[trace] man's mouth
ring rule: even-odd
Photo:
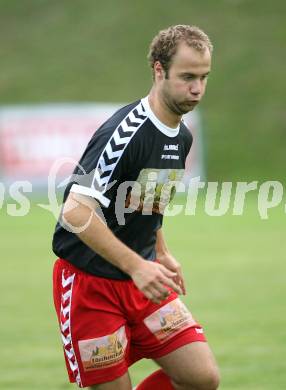
[[[194,105],[199,103],[199,100],[189,100],[185,102],[187,103],[186,104],[190,105]]]

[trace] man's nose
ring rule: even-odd
[[[201,93],[202,87],[200,79],[194,79],[191,84],[190,86],[190,90],[191,94],[195,95],[199,95]]]

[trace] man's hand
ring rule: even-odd
[[[179,285],[177,285],[174,278],[178,275],[177,274],[168,269],[163,265],[156,262],[150,261],[142,260],[135,268],[130,274],[130,275],[138,289],[143,292],[146,297],[155,303],[159,304],[163,300],[167,298],[169,294],[169,290],[165,287],[166,285],[170,287],[179,294],[182,294],[182,291]]]
[[[169,253],[160,254],[160,256],[157,252],[157,259],[159,260],[160,264],[162,264],[169,270],[176,273],[176,276],[173,277],[173,279],[177,285],[179,285],[184,295],[186,295],[185,281],[184,280],[180,263]]]

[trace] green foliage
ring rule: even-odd
[[[208,32],[215,46],[212,72],[205,101],[201,105],[203,112],[208,154],[208,174],[210,179],[284,179],[286,133],[285,128],[285,50],[282,50],[286,39],[285,23],[286,3],[282,0],[271,1],[259,0],[178,1],[164,0],[137,2],[129,0],[114,1],[68,0],[0,0],[0,44],[1,50],[0,73],[0,103],[14,103],[64,101],[105,101],[128,102],[147,94],[151,84],[151,76],[146,57],[150,41],[158,30],[172,24],[187,23],[199,25]]]
[[[285,296],[285,215],[281,208],[273,209],[268,220],[261,220],[258,215],[256,199],[249,197],[246,212],[243,216],[208,217],[203,211],[203,204],[199,204],[196,217],[182,216],[165,218],[164,227],[168,243],[173,253],[182,262],[188,294],[182,298],[195,317],[204,327],[208,340],[216,355],[222,374],[221,390],[279,390],[284,388],[286,380],[285,359],[285,345],[286,329],[284,304]],[[0,388],[12,390],[38,390],[42,388],[49,390],[59,390],[72,388],[67,382],[59,332],[52,299],[52,270],[54,258],[50,248],[55,219],[46,211],[34,206],[27,217],[8,217],[4,208],[0,212],[1,247],[0,300],[1,317],[0,328]],[[151,360],[137,362],[130,370],[134,385],[156,368]]]

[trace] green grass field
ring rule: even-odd
[[[182,297],[195,316],[204,326],[210,344],[214,350],[221,369],[222,377],[221,389],[262,390],[285,389],[286,381],[285,344],[286,334],[285,307],[285,215],[281,207],[271,213],[269,220],[261,220],[258,215],[255,199],[250,197],[245,216],[235,217],[229,214],[223,217],[209,217],[200,209],[195,217],[179,216],[165,219],[165,230],[169,245],[173,252],[182,263],[187,284],[187,297]],[[55,219],[46,211],[34,205],[28,216],[20,218],[7,216],[5,207],[0,212],[1,250],[0,302],[1,308],[0,337],[1,348],[0,357],[0,388],[18,390],[44,389],[57,390],[73,388],[67,381],[57,324],[53,306],[51,290],[51,275],[54,257],[50,248]],[[152,361],[146,360],[137,363],[130,369],[134,385],[155,368]]]

